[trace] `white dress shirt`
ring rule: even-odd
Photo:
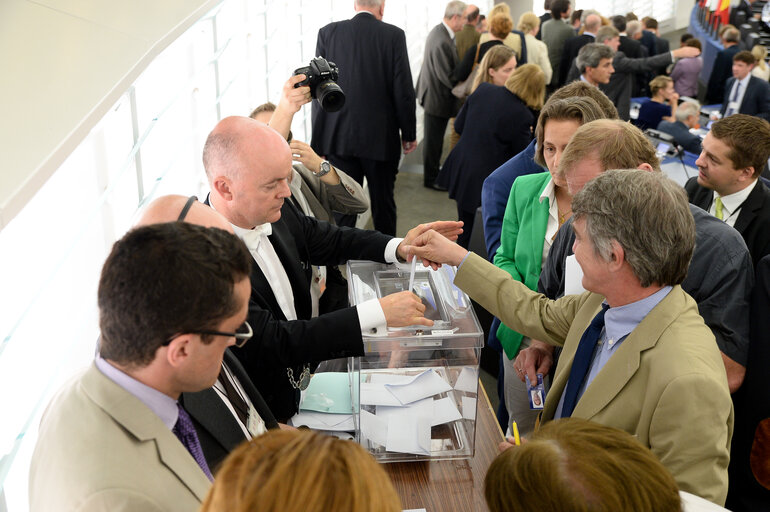
[[[743,80],[735,80],[728,96],[728,106],[725,112],[725,117],[739,112],[747,87],[751,77],[750,72]],[[740,88],[738,91],[737,97],[733,99],[737,85],[740,84]]]
[[[444,26],[448,33],[450,37],[454,42],[455,38],[455,34],[453,30],[442,20],[442,25]]]
[[[721,197],[723,208],[723,221],[733,228],[740,213],[740,209],[751,192],[756,185],[758,180],[754,180],[754,182],[742,190],[726,196]],[[721,196],[714,190],[713,195],[712,203],[709,209],[711,215],[716,216],[716,198]]]

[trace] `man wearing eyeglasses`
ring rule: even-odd
[[[201,391],[183,393],[178,401],[191,417],[209,468],[215,470],[226,456],[241,443],[279,426],[266,403],[232,350],[228,348],[225,352],[219,377],[213,387]],[[135,227],[165,222],[182,221],[206,227],[214,227],[232,233],[232,227],[223,217],[211,208],[199,202],[195,196],[189,198],[178,195],[167,195],[155,199],[141,213]],[[254,333],[247,321],[235,335],[235,347],[242,347]]]
[[[38,441],[32,457],[29,481],[30,511],[83,510],[197,511],[209,488],[212,477],[190,417],[177,401],[181,394],[211,388],[220,373],[225,349],[249,337],[251,328],[244,324],[248,311],[251,258],[245,247],[233,234],[186,223],[165,223],[133,229],[115,244],[102,269],[98,292],[101,333],[99,355],[89,369],[63,387],[50,403],[41,422]]]

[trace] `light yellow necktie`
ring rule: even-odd
[[[721,199],[718,195],[715,199],[715,215],[718,219],[723,220],[723,204]]]

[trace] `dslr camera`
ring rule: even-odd
[[[294,71],[293,75],[304,74],[306,79],[294,85],[295,89],[302,86],[310,86],[311,97],[317,99],[323,109],[328,112],[335,112],[340,110],[343,106],[345,102],[345,94],[336,82],[339,77],[338,67],[332,62],[327,61],[324,57],[316,57],[310,61],[309,66],[299,68]]]

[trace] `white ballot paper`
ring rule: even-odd
[[[290,419],[291,425],[296,427],[303,426],[316,430],[341,431],[351,431],[355,429],[353,415],[347,414],[333,414],[310,411],[300,411]]]
[[[464,367],[459,375],[454,387],[457,391],[463,391],[473,393],[477,393],[478,387],[478,378],[476,370],[470,367]]]
[[[565,272],[565,289],[564,291],[565,295],[572,295],[581,294],[586,291],[583,287],[582,284],[583,271],[576,259],[574,254],[566,257]]]
[[[463,418],[473,420],[476,416],[476,406],[477,402],[476,398],[466,396],[462,396],[462,410]]]
[[[424,416],[407,416],[405,417],[391,417],[388,421],[388,431],[387,435],[386,450],[391,451],[405,453],[411,453],[419,455],[430,455],[431,431],[431,422],[430,417]]]
[[[360,385],[360,403],[363,405],[390,406],[400,406],[401,404],[397,398],[387,389],[384,384],[373,382],[362,382]]]
[[[388,423],[387,419],[380,418],[362,409],[360,413],[360,423],[362,435],[374,443],[385,447],[387,443]]]
[[[433,401],[433,414],[431,424],[433,426],[451,422],[462,418],[462,417],[454,401],[451,397],[447,397]]]
[[[406,382],[399,384],[386,384],[385,387],[404,405],[451,390],[451,386],[440,376],[432,369],[429,369],[415,377],[410,382]]]

